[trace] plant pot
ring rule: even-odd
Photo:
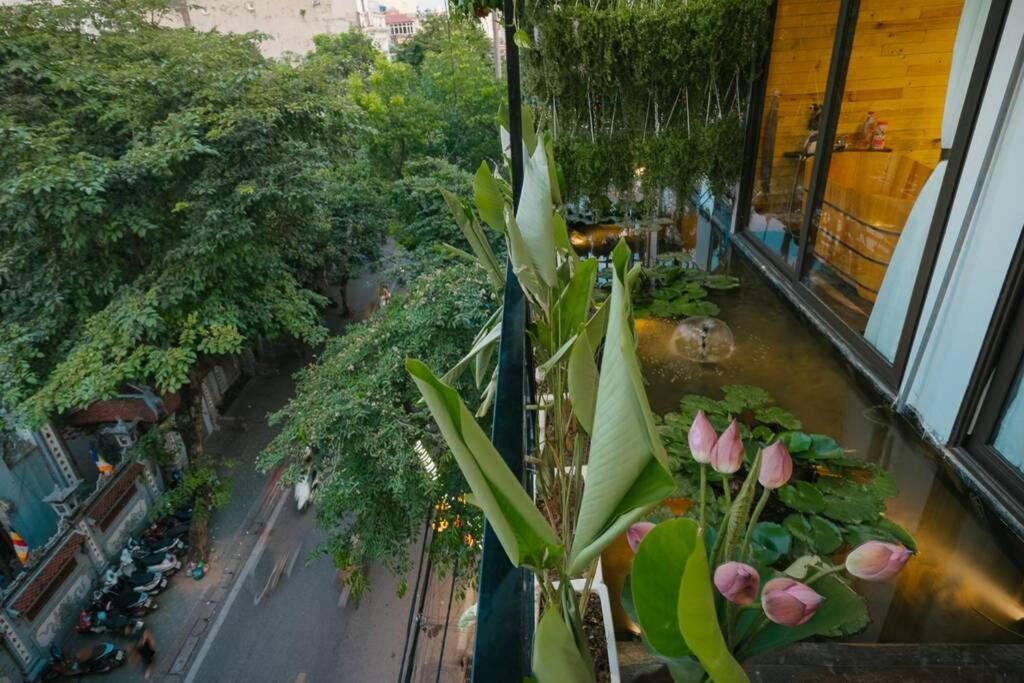
[[[626,534],[622,534],[611,543],[602,553],[599,567],[603,567],[603,581],[609,592],[613,621],[617,633],[630,632],[638,635],[641,629],[629,618],[621,604],[621,593],[625,579],[632,569],[633,553],[626,538]],[[683,516],[694,503],[689,498],[668,498],[660,504],[675,516]]]
[[[604,632],[609,673],[611,683],[621,683],[619,668],[615,635],[608,589],[604,584],[595,582],[591,586],[591,594],[597,596],[600,603],[601,622]],[[582,579],[574,579],[571,584],[578,594],[583,591],[586,581]]]

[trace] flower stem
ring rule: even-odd
[[[700,527],[703,531],[705,527],[705,512],[706,490],[706,465],[702,463],[700,465],[700,509],[699,513]]]
[[[749,522],[739,556],[741,559],[745,560],[751,542],[753,531],[771,494],[771,489],[765,488],[755,507]]]
[[[827,569],[823,570],[803,583],[809,586],[820,579],[844,569],[846,565],[840,564],[831,566]]]

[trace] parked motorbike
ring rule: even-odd
[[[147,593],[130,589],[112,590],[101,590],[94,591],[92,608],[107,611],[115,609],[130,616],[142,616],[156,609],[157,605],[153,598]]]
[[[167,587],[168,581],[165,576],[157,572],[137,571],[133,565],[128,566],[122,566],[120,570],[111,568],[106,571],[103,576],[104,587],[117,590],[128,588],[149,593],[155,595]]]
[[[123,665],[127,658],[125,651],[109,643],[100,643],[82,650],[72,657],[64,656],[57,646],[51,648],[51,662],[49,666],[44,672],[42,678],[47,681],[53,680],[63,677],[76,678],[84,675],[108,672]]]
[[[125,548],[122,552],[120,560],[123,569],[128,565],[133,565],[136,569],[130,569],[130,574],[138,569],[169,575],[181,568],[181,562],[173,554],[162,552],[135,555],[129,548]]]
[[[182,522],[172,518],[174,523],[163,525],[155,523],[144,532],[137,541],[141,544],[151,547],[166,540],[173,539],[180,539],[183,541],[187,536],[191,527],[191,523],[187,521]]]
[[[127,546],[132,556],[140,556],[158,553],[175,553],[183,550],[185,546],[184,542],[180,538],[172,537],[146,541],[148,540],[143,540],[129,539]]]
[[[98,634],[108,632],[121,634],[127,636],[132,636],[143,629],[145,623],[141,620],[133,618],[116,611],[100,610],[86,610],[81,611],[77,625],[78,633],[94,633]]]

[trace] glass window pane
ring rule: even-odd
[[[946,150],[952,143],[988,9],[988,2],[945,2],[904,7],[885,0],[861,1],[822,205],[814,210],[814,242],[804,280],[818,297],[889,359],[894,359],[945,169]]]
[[[1018,373],[1002,415],[997,426],[993,445],[997,451],[1018,468],[1024,469],[1024,365]]]
[[[840,4],[839,0],[781,0],[778,4],[760,133],[750,220],[748,231],[791,265],[796,261],[800,228],[803,216],[806,184],[813,161],[813,153],[829,69]]]

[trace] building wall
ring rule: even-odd
[[[958,413],[987,330],[1024,221],[1024,204],[1020,200],[1024,167],[1024,86],[1013,70],[1024,36],[1024,3],[1012,3],[951,214],[922,317],[910,365],[922,350],[923,336],[944,276],[950,267],[951,278],[940,305],[933,330],[924,347],[919,369],[911,384],[901,387],[925,427],[941,444],[947,441]],[[965,237],[959,257],[951,264],[951,255],[961,229]],[[1006,106],[1005,121],[999,126],[999,111]]]
[[[342,33],[357,25],[357,0],[206,0],[200,3],[179,4],[179,16],[170,23],[189,26],[202,31],[215,30],[226,33],[239,33],[256,32],[270,35],[261,44],[261,51],[267,56],[278,57],[286,53],[304,54],[313,48],[313,37],[322,34]]]

